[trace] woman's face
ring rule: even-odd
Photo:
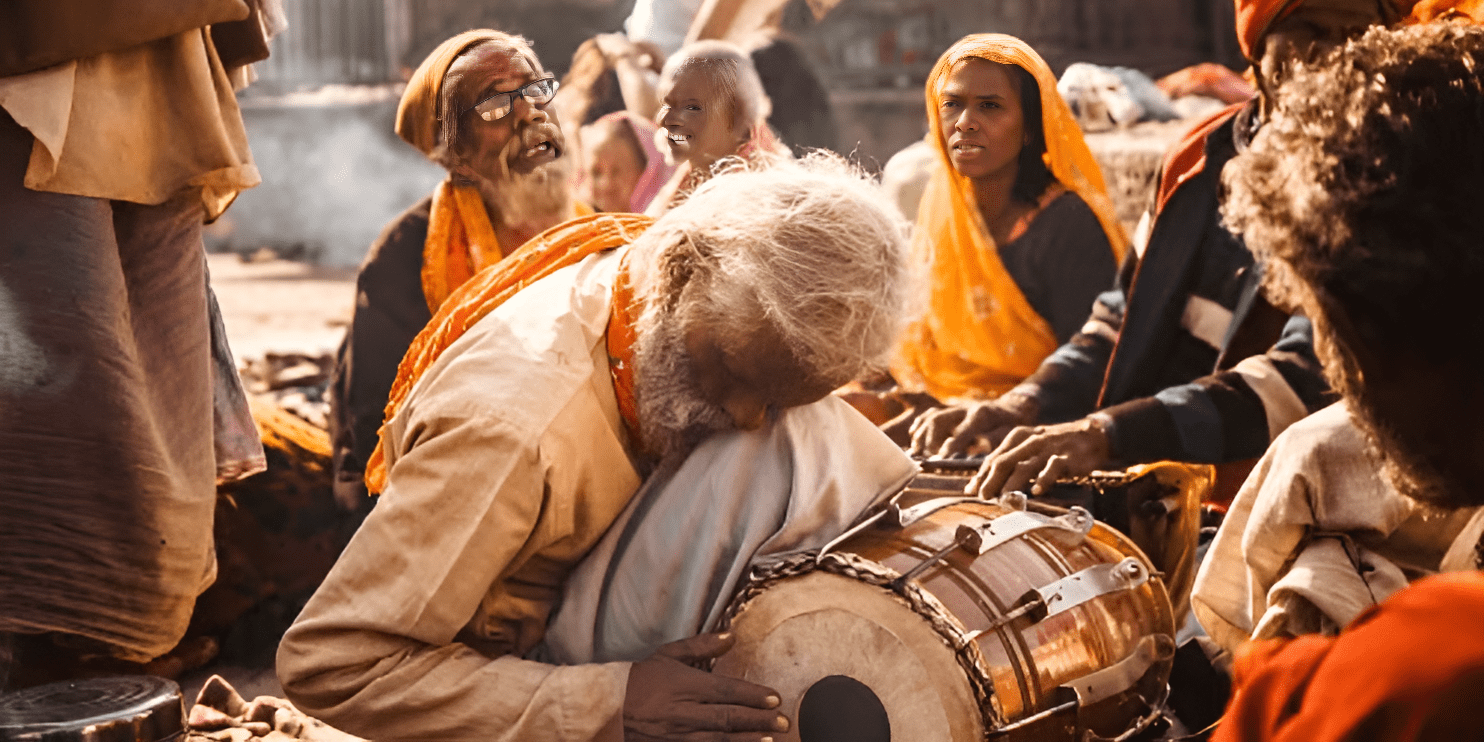
[[[708,167],[717,160],[735,154],[743,140],[733,130],[729,114],[715,94],[715,88],[703,66],[687,66],[676,73],[668,85],[661,88],[662,106],[657,120],[660,126],[659,141],[668,163],[674,165],[689,161],[694,167]]]
[[[1008,67],[978,58],[968,58],[955,64],[949,72],[936,102],[940,119],[940,134],[945,142],[951,162],[958,173],[972,179],[1006,175],[1012,182],[1017,171],[1018,157],[1026,138],[1018,86]]]
[[[587,158],[586,165],[587,184],[593,206],[600,212],[626,212],[631,210],[631,196],[646,166],[635,151],[633,145],[616,128],[605,123],[601,125],[591,125],[583,130],[584,149]],[[626,128],[628,124],[620,122]]]

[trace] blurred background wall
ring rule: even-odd
[[[284,256],[337,266],[358,265],[381,226],[430,192],[443,173],[394,136],[392,123],[401,84],[426,54],[443,39],[469,28],[493,27],[527,36],[548,69],[561,76],[578,44],[597,33],[620,30],[635,0],[286,0],[290,28],[273,41],[271,58],[258,66],[259,80],[241,94],[252,150],[265,182],[244,194],[207,238],[211,250],[249,253],[267,247]],[[963,34],[1000,31],[1019,36],[1037,48],[1059,75],[1072,62],[1130,66],[1156,77],[1197,62],[1215,61],[1239,70],[1245,66],[1235,48],[1231,0],[842,0],[820,21],[802,0],[791,0],[782,10],[783,35],[797,42],[828,93],[839,149],[874,169],[925,132],[922,86],[936,57]]]

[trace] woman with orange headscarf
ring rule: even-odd
[[[922,316],[909,329],[891,368],[904,388],[925,391],[937,399],[996,398],[1036,370],[1041,361],[1081,327],[1096,295],[1110,287],[1127,242],[1104,188],[1102,176],[1044,60],[1023,41],[1000,33],[966,36],[941,56],[925,86],[930,142],[938,154],[938,166],[921,201],[913,244],[914,256],[930,275],[931,293]]]

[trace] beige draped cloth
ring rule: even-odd
[[[240,191],[257,185],[261,179],[251,158],[246,133],[232,85],[210,39],[209,29],[203,27],[115,52],[67,62],[27,74],[0,78],[0,106],[36,138],[23,184],[33,190],[109,199],[149,205],[161,204],[187,187],[199,187],[207,221],[219,217]]]
[[[626,660],[648,655],[659,642],[693,633],[714,615],[755,554],[819,545],[844,529],[868,504],[913,473],[911,462],[864,418],[833,397],[787,412],[762,430],[725,432],[701,445],[667,486],[651,488],[655,501],[636,502],[641,483],[609,367],[608,333],[616,277],[626,247],[591,255],[522,289],[470,327],[432,361],[383,430],[388,478],[383,496],[280,645],[276,666],[286,694],[300,709],[341,729],[379,741],[621,740],[620,718],[630,666]],[[563,607],[570,624],[561,631],[564,660],[579,664],[557,665],[526,659],[547,636],[554,608],[591,585],[593,602]],[[670,604],[648,601],[660,586]],[[621,568],[605,587],[609,562]],[[628,531],[624,549],[610,543]],[[858,450],[842,441],[875,443]]]
[[[1252,639],[1336,632],[1368,606],[1378,603],[1416,579],[1437,572],[1442,559],[1476,509],[1434,514],[1390,487],[1343,403],[1334,404],[1293,425],[1273,442],[1235,498],[1197,576],[1191,600],[1195,614],[1214,642],[1229,651]]]

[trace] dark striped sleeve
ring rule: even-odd
[[[1112,420],[1111,443],[1117,459],[1127,464],[1166,460],[1219,463],[1259,457],[1273,438],[1299,419],[1333,402],[1336,397],[1330,392],[1313,349],[1313,325],[1304,317],[1296,316],[1289,319],[1278,342],[1265,354],[1248,357],[1231,368],[1182,385],[1168,388],[1153,396],[1114,406],[1104,411]]]
[[[1123,322],[1125,299],[1123,290],[1115,289],[1100,294],[1093,303],[1092,312],[1078,333],[1049,356],[1040,366],[1015,392],[1035,397],[1039,405],[1038,423],[1064,422],[1080,418],[1094,410],[1105,372]]]

